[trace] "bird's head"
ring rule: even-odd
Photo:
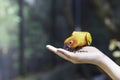
[[[64,42],[64,49],[68,49],[67,50],[71,49],[75,49],[77,47],[78,43],[77,39],[75,38],[73,37],[75,36],[70,36],[72,37],[68,37]]]

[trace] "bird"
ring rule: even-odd
[[[90,33],[86,31],[73,31],[71,36],[65,39],[64,44],[64,49],[65,49],[69,51],[73,51],[78,49],[79,48],[83,47],[84,46],[88,46],[92,44],[92,37]]]

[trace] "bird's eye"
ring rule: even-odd
[[[69,43],[70,45],[73,44],[73,40],[72,39]]]

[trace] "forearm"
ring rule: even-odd
[[[104,54],[103,58],[101,58],[97,64],[100,68],[101,68],[114,80],[120,80],[120,67],[113,61],[108,57],[105,55]]]

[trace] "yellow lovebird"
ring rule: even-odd
[[[72,35],[65,40],[64,43],[64,48],[70,51],[71,49],[71,51],[77,49],[77,48],[89,45],[91,45],[92,41],[92,38],[90,33],[89,32],[77,31],[73,31]]]

